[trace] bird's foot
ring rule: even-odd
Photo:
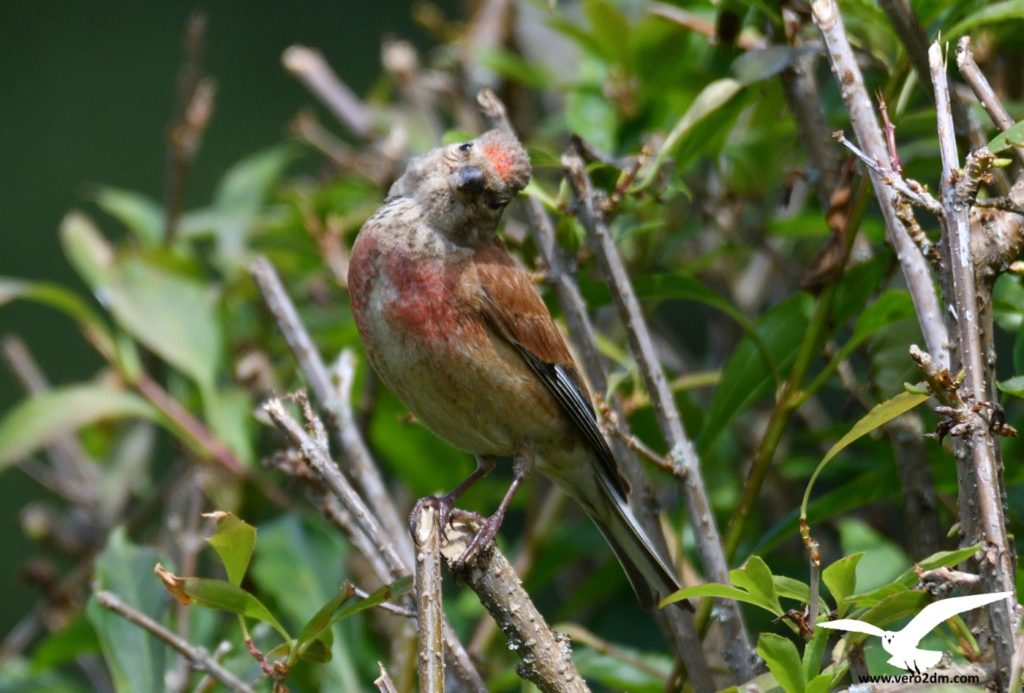
[[[449,494],[442,496],[429,496],[418,500],[410,513],[409,524],[414,538],[416,534],[416,529],[421,512],[426,508],[433,508],[438,514],[438,525],[443,539],[447,540],[447,529],[451,520],[454,508],[455,498]]]
[[[480,552],[484,548],[493,541],[503,520],[504,512],[496,512],[487,519],[474,512],[455,509],[452,514],[454,519],[458,519],[480,527],[461,555],[450,566],[453,573],[458,574],[463,572],[469,564]]]

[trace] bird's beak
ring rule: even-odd
[[[479,193],[483,191],[485,184],[485,176],[483,171],[479,168],[475,166],[464,166],[457,171],[456,178],[456,187],[460,192],[475,193]]]

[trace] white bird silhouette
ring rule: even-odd
[[[881,638],[884,650],[892,655],[887,663],[905,670],[920,673],[936,666],[944,653],[940,651],[918,649],[918,644],[926,635],[943,622],[958,614],[1010,597],[1013,593],[1008,591],[951,598],[937,601],[928,605],[899,632],[883,630],[869,623],[854,619],[841,619],[817,624],[825,628],[873,635]]]

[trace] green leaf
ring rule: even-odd
[[[203,409],[206,421],[219,440],[223,441],[244,463],[252,463],[256,458],[253,450],[255,419],[252,415],[254,405],[250,393],[243,388],[230,386],[212,391],[203,392]]]
[[[583,0],[583,10],[593,31],[594,39],[602,49],[602,53],[610,62],[625,66],[629,65],[630,55],[628,50],[631,27],[625,15],[611,3],[604,0]]]
[[[566,96],[565,112],[566,123],[569,129],[597,148],[606,151],[613,151],[615,147],[616,134],[618,127],[618,116],[614,106],[599,90],[586,87],[569,90]]]
[[[344,574],[347,547],[316,518],[301,519],[296,513],[291,513],[259,526],[259,540],[249,574],[262,595],[266,595],[279,607],[281,614],[296,623],[304,623],[338,592],[338,575]],[[361,670],[357,670],[357,664],[376,661],[353,626],[345,623],[332,627],[335,637],[330,664],[325,667],[325,690],[360,690],[362,686]]]
[[[903,392],[890,399],[878,404],[853,425],[850,431],[831,447],[817,467],[811,477],[806,488],[801,506],[801,517],[806,518],[807,507],[815,481],[828,463],[840,452],[856,440],[897,417],[911,410],[928,399],[929,395],[907,392]]]
[[[335,613],[331,620],[332,625],[351,616],[379,605],[395,596],[406,593],[412,588],[413,580],[412,576],[404,576],[387,585],[381,587],[371,593],[367,597],[345,607]]]
[[[956,39],[978,27],[1013,20],[1020,20],[1024,14],[1024,0],[1003,0],[1005,1],[988,4],[975,11],[942,34],[950,39]]]
[[[908,318],[914,315],[914,308],[908,292],[904,290],[890,290],[883,293],[860,313],[850,338],[830,361],[807,389],[811,392],[816,391],[827,377],[834,371],[838,364],[845,360],[865,341],[881,329],[898,320]]]
[[[784,613],[775,591],[772,573],[765,562],[758,556],[751,556],[741,568],[731,570],[729,574],[730,582],[735,586],[745,590],[755,598],[762,607],[778,616]]]
[[[59,233],[66,257],[86,284],[95,290],[109,282],[115,263],[114,249],[89,217],[80,212],[72,211],[65,215],[61,222]]]
[[[1017,397],[1024,398],[1024,375],[1019,375],[997,383],[998,389],[1003,392]]]
[[[98,421],[123,418],[144,418],[158,421],[160,416],[154,408],[135,394],[121,389],[112,383],[89,383],[61,387],[24,399],[0,420],[0,469],[24,457],[59,436]]]
[[[215,533],[206,539],[219,556],[225,568],[230,582],[235,585],[240,585],[248,567],[257,539],[257,529],[231,513],[220,511],[205,515],[215,519],[217,527]]]
[[[1024,146],[1024,120],[1015,123],[991,140],[987,146],[991,152],[996,153],[1010,148],[1014,146]]]
[[[771,392],[774,382],[771,371],[751,339],[744,337],[730,355],[723,369],[720,385],[716,388],[703,425],[700,440],[701,449],[706,450],[710,448],[724,428],[734,417]],[[801,292],[783,302],[771,310],[758,322],[757,329],[779,369],[780,376],[792,361],[807,325],[812,301],[808,294]]]
[[[116,689],[120,692],[157,691],[164,690],[164,665],[165,647],[157,639],[120,616],[103,608],[92,598],[87,606],[86,615],[96,632]],[[164,592],[156,581],[147,577],[157,561],[157,553],[154,549],[135,546],[127,540],[123,528],[118,527],[112,532],[103,553],[96,560],[95,577],[97,589],[113,592],[127,604],[162,623],[167,601]]]
[[[300,649],[310,641],[318,637],[331,626],[333,616],[341,609],[343,605],[355,595],[355,590],[351,583],[346,582],[332,598],[326,602],[302,628],[297,638]]]
[[[724,78],[713,81],[704,87],[668,135],[639,187],[644,189],[654,182],[663,163],[683,140],[687,134],[694,130],[697,125],[714,114],[717,110],[729,102],[744,87],[740,81],[732,78]]]
[[[211,288],[195,281],[148,264],[139,259],[129,258],[120,264],[112,283],[102,289],[112,312],[120,324],[145,346],[182,372],[192,377],[204,391],[212,391],[221,357],[222,341],[216,301]]]
[[[772,633],[762,633],[758,641],[757,652],[764,660],[769,670],[785,693],[805,693],[805,684],[800,658],[795,645],[788,639]]]
[[[180,600],[182,594],[186,596],[189,603],[208,608],[232,613],[267,623],[275,629],[286,642],[292,638],[265,605],[252,594],[230,582],[223,580],[193,577],[181,577],[173,576],[158,566],[157,572],[167,589]]]
[[[809,586],[805,583],[790,577],[777,575],[773,575],[773,587],[776,593],[779,597],[793,599],[805,603],[809,603],[810,593]]]
[[[828,642],[829,634],[829,630],[822,628],[816,628],[810,641],[806,643],[802,659],[802,663],[803,677],[805,681],[812,681],[818,675],[821,670],[824,654]],[[827,618],[827,612],[825,612],[822,618]]]
[[[822,578],[836,602],[838,612],[840,617],[844,615],[848,607],[845,603],[846,598],[854,593],[856,585],[856,567],[864,555],[863,551],[842,558],[836,561],[823,570]]]
[[[135,235],[143,247],[151,248],[160,245],[163,241],[165,225],[165,215],[162,206],[149,197],[137,192],[102,185],[94,192],[94,199],[98,206],[120,222]]]
[[[938,552],[916,563],[916,565],[906,570],[887,585],[871,590],[850,596],[849,600],[857,607],[870,607],[876,605],[893,594],[910,589],[918,582],[917,568],[925,571],[954,566],[973,557],[982,547],[981,543],[955,550]]]
[[[247,156],[231,167],[218,186],[215,196],[215,205],[225,210],[255,209],[266,199],[272,188],[281,177],[285,169],[295,158],[297,151],[294,147],[281,144]]]
[[[805,689],[805,693],[829,693],[833,688],[833,683],[834,675],[831,673],[821,673],[808,682]],[[824,632],[826,629],[820,629]]]
[[[15,300],[26,300],[42,304],[61,311],[79,323],[80,328],[105,357],[115,354],[114,342],[106,325],[100,316],[77,294],[63,287],[51,283],[26,281],[4,277],[0,277],[0,306]]]
[[[666,597],[659,604],[660,608],[682,600],[697,597],[707,597],[731,599],[737,601],[754,605],[767,610],[777,616],[780,615],[772,605],[767,604],[759,597],[737,587],[715,583],[706,583],[702,585],[686,587]]]

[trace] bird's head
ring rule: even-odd
[[[405,173],[392,187],[391,194],[415,199],[433,226],[461,245],[479,246],[493,237],[502,213],[509,202],[529,182],[531,169],[527,152],[514,136],[501,130],[491,130],[472,140],[440,147],[412,161]]]
[[[888,652],[888,648],[892,645],[896,638],[897,633],[890,631],[885,631],[881,637],[883,646]]]

